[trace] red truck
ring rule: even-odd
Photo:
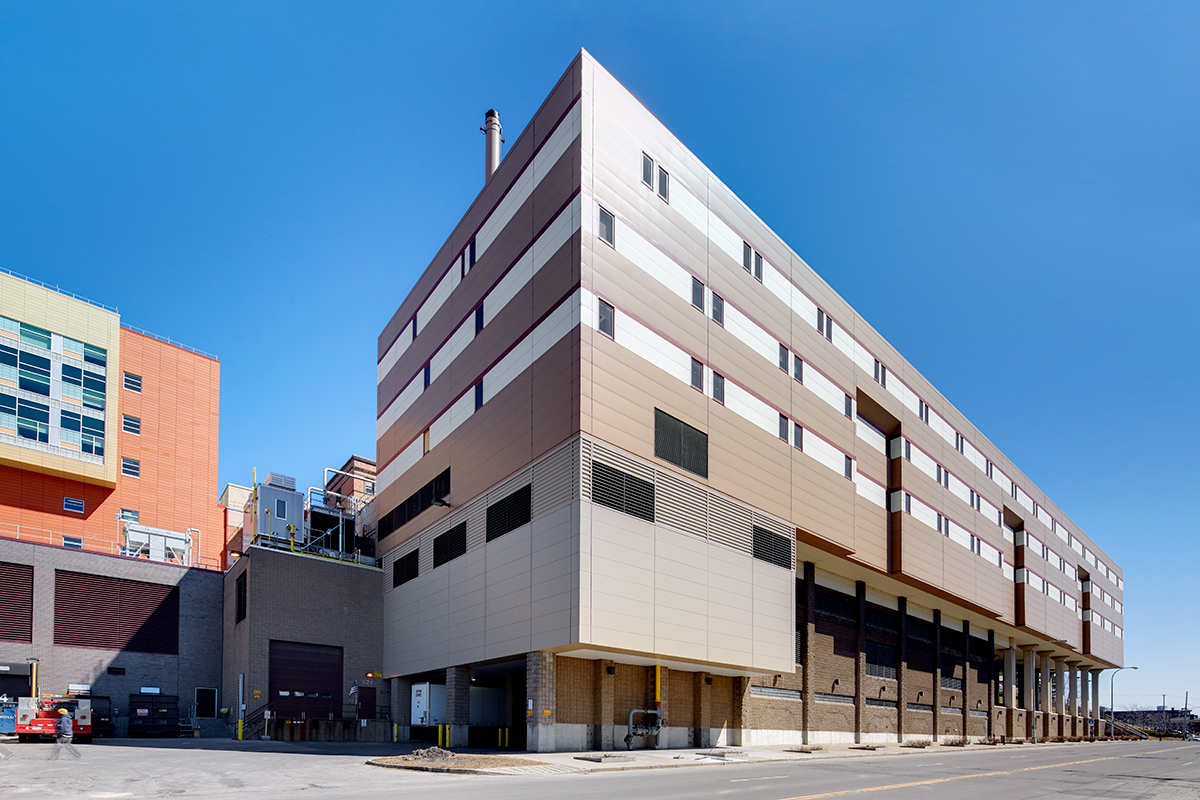
[[[16,731],[19,742],[37,742],[43,737],[55,737],[55,729],[59,716],[58,709],[66,708],[73,720],[73,734],[76,741],[86,743],[92,740],[92,712],[90,699],[72,696],[42,695],[38,697],[22,697],[18,699],[16,722]]]

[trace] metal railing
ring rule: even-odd
[[[170,345],[183,349],[201,356],[209,358],[215,361],[219,360],[215,355],[198,349],[169,338],[159,335],[138,327],[124,323],[122,323],[121,327]]]
[[[322,547],[312,541],[306,544],[297,543],[291,540],[260,533],[255,535],[251,541],[251,546],[257,546],[275,550],[291,552],[334,561],[359,565],[379,569],[379,560],[373,557],[355,553],[343,552],[329,548]]]
[[[64,533],[59,531],[19,525],[0,521],[0,537],[82,551],[150,560],[146,557],[137,555],[134,551],[117,541]],[[153,562],[218,571],[222,571],[219,561],[209,558],[195,556],[196,564],[180,564],[176,562]]]
[[[2,267],[0,267],[0,272],[7,275],[56,292],[63,295],[113,313],[120,313],[116,307],[97,302],[59,287],[24,275]]]

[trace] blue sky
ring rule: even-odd
[[[482,185],[482,112],[497,107],[512,141],[581,46],[590,51],[1119,562],[1126,576],[1126,661],[1141,668],[1119,675],[1116,706],[1182,704],[1185,690],[1199,695],[1196,568],[1197,367],[1200,267],[1200,7],[1193,3],[577,3],[531,4],[11,2],[0,5],[0,266],[120,308],[124,321],[216,354],[222,362],[221,482],[250,483],[252,467],[292,474],[307,486],[354,451],[373,457],[375,337]]]

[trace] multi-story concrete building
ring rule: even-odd
[[[222,511],[216,499],[218,456],[220,364],[214,357],[122,324],[117,310],[8,273],[0,273],[0,535],[62,546],[120,554],[154,553],[157,559],[221,569],[224,538]]]
[[[632,742],[667,746],[1083,734],[1098,705],[1098,674],[1122,662],[1122,577],[1116,563],[616,80],[581,52],[500,162],[498,118],[490,112],[486,184],[378,338],[378,548],[384,559],[383,654],[396,720],[407,720],[410,684],[444,683],[452,744],[466,741],[472,724],[490,716],[474,698],[478,687],[502,688],[504,725],[531,750],[611,748],[627,735],[627,720],[664,728]]]

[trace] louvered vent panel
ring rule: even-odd
[[[62,645],[178,655],[179,587],[125,580],[110,577],[55,570],[54,643]]]
[[[486,511],[487,507],[486,498],[479,498],[470,505],[467,510],[467,545],[468,551],[484,543],[486,531]]]
[[[665,471],[658,471],[655,480],[655,488],[656,518],[658,522],[701,537],[707,537],[707,516],[708,492]]]
[[[487,505],[491,505],[508,496],[518,489],[531,484],[532,480],[532,468],[526,468],[520,472],[506,479],[487,493]]]
[[[593,446],[593,460],[602,461],[618,469],[652,484],[654,480],[654,471],[652,467],[640,461],[629,457],[615,450],[606,447],[596,442]]]
[[[580,470],[580,486],[581,498],[588,501],[592,500],[591,464],[593,459],[593,443],[588,439],[585,438],[580,440],[580,460],[578,466]]]
[[[32,642],[33,578],[33,565],[0,562],[0,632],[0,641]]]
[[[709,538],[713,541],[747,553],[752,553],[752,525],[750,511],[716,494],[711,494],[709,498]]]
[[[567,443],[534,465],[532,485],[532,512],[535,517],[575,498],[577,493],[577,474],[575,467],[578,459],[576,441]]]

